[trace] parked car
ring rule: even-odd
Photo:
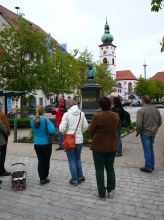
[[[132,107],[140,107],[141,105],[141,100],[134,100],[132,103]]]
[[[28,114],[31,115],[35,115],[36,113],[36,106],[29,106],[27,110]]]
[[[131,102],[131,100],[123,100],[122,103],[123,107],[128,106],[130,106]]]
[[[45,108],[45,113],[51,113],[52,109],[55,108],[55,104],[50,104],[52,105],[47,105]]]

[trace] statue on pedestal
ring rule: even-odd
[[[93,67],[93,63],[92,62],[88,62],[88,68],[85,73],[85,76],[90,80],[91,79],[92,81],[97,73],[98,73],[95,67]]]

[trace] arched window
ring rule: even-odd
[[[129,94],[132,90],[132,83],[130,81],[128,84],[128,92]]]
[[[103,60],[103,64],[107,64],[107,59],[105,57]]]
[[[32,95],[30,95],[29,98],[29,106],[36,106],[36,98]]]

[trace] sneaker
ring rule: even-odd
[[[50,182],[50,179],[45,179],[47,180],[42,180],[40,181],[40,185],[44,185]]]
[[[79,177],[78,182],[79,184],[85,181],[85,177],[84,176],[80,178]]]
[[[118,157],[122,156],[122,153],[118,153],[117,152],[116,157]]]
[[[96,193],[96,197],[103,201],[106,201],[106,197],[102,198],[104,197],[100,197],[98,193]]]
[[[108,192],[108,197],[109,199],[113,199],[114,197],[114,191],[113,190],[110,192]]]
[[[63,148],[62,148],[58,147],[60,148],[55,149],[56,151],[63,150]]]
[[[152,170],[147,169],[144,167],[140,168],[140,171],[150,173],[152,173]]]
[[[74,182],[71,180],[70,179],[69,183],[74,186],[78,186],[78,182]]]
[[[3,173],[0,173],[0,176],[10,176],[11,174],[12,173],[5,170]]]

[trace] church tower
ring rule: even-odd
[[[111,75],[114,81],[116,78],[116,47],[112,42],[114,38],[113,37],[110,33],[110,29],[106,17],[106,23],[104,29],[104,34],[101,39],[101,40],[103,44],[99,45],[99,58],[101,62],[106,63],[108,62],[110,64],[109,68],[111,71]]]

